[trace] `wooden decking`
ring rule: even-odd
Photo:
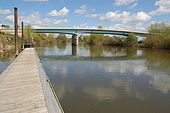
[[[50,94],[44,94],[50,92],[52,92],[49,88],[46,82],[46,78],[42,76],[41,77],[40,67],[37,61],[37,57],[34,49],[32,48],[28,48],[23,51],[12,63],[0,76],[0,113],[46,113],[50,111],[48,108],[49,108],[49,99],[47,102],[48,96]],[[58,109],[57,113],[61,113],[62,112],[58,106],[57,104],[56,109]],[[50,110],[54,112],[56,111],[54,110]],[[43,90],[48,90],[46,91]]]

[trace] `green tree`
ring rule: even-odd
[[[55,40],[54,35],[53,34],[49,34],[47,37],[47,39],[49,43],[53,43]]]
[[[145,39],[144,40],[143,45],[144,47],[157,48],[163,48],[170,49],[170,23],[154,23],[156,24],[151,24],[148,29],[148,32],[151,34]]]
[[[59,42],[66,43],[70,41],[66,36],[65,34],[59,34],[56,39],[58,43]]]
[[[31,25],[27,25],[24,30],[26,39],[26,43],[33,43],[33,36],[36,36],[34,35],[35,31],[36,30],[32,29]]]
[[[139,39],[135,36],[136,35],[132,33],[130,34],[129,34],[126,40],[128,46],[133,46],[131,47],[137,46],[138,40]]]
[[[170,23],[165,23],[161,22],[163,23],[158,23],[152,24],[149,26],[148,31],[150,33],[152,33],[155,34],[153,33],[158,34],[169,35],[170,33]]]

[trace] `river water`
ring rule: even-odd
[[[14,58],[14,51],[10,50],[5,52],[0,52],[0,74],[5,70],[10,63]]]
[[[73,47],[69,44],[64,44],[48,47],[37,47],[36,49],[39,56],[47,74],[48,74],[50,80],[65,112],[66,113],[170,113],[170,51],[168,50],[145,49],[127,48],[107,47],[95,46],[91,47],[87,45],[80,45],[77,47]]]

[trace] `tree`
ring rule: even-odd
[[[132,47],[137,46],[138,40],[139,39],[135,36],[136,35],[132,33],[130,34],[129,34],[126,40],[128,46],[134,46]]]
[[[57,41],[64,43],[68,42],[69,40],[66,36],[65,34],[59,34],[57,37]]]
[[[33,36],[35,32],[34,28],[33,30],[31,26],[32,25],[27,25],[25,28],[24,33],[25,31],[25,36],[27,39],[26,40],[27,44],[29,41],[29,43],[33,43]]]
[[[170,23],[162,23],[164,22],[160,23],[151,24],[148,29],[149,33],[154,33],[152,34],[156,33],[161,34],[167,35],[165,34],[169,35],[170,33]]]
[[[49,34],[47,37],[48,42],[53,43],[55,39],[53,34]]]
[[[150,35],[145,39],[144,40],[143,45],[144,47],[159,48],[165,48],[169,49],[170,47],[170,23],[154,23],[156,24],[151,24],[148,29],[148,32],[152,35]]]

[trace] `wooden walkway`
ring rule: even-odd
[[[11,64],[0,76],[0,113],[50,113],[54,113],[52,112],[59,113],[63,113],[63,112],[60,105],[58,105],[59,103],[54,100],[54,95],[51,92],[53,91],[49,88],[49,84],[45,81],[47,81],[47,77],[46,79],[45,76],[41,75],[43,70],[40,69],[41,66],[39,64],[35,50],[32,48],[26,48]],[[54,102],[56,104],[55,109],[54,107],[55,111],[50,109],[55,106],[52,105]],[[53,98],[52,103],[52,104],[51,103],[51,98]]]

